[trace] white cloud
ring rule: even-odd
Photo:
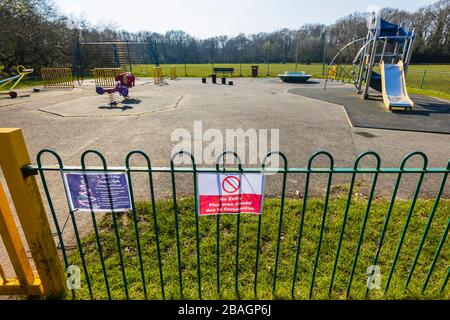
[[[71,15],[78,16],[83,14],[84,12],[81,7],[73,4],[71,4],[64,2],[60,2],[59,5],[59,7],[62,12],[67,15]]]
[[[372,13],[378,14],[379,13],[381,9],[378,5],[373,4],[369,6],[368,5],[367,12]]]

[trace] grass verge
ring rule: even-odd
[[[238,295],[235,288],[236,238],[236,216],[222,216],[220,223],[220,295],[217,290],[216,265],[216,217],[199,217],[201,283],[202,299],[292,299],[291,293],[297,240],[303,200],[287,198],[284,210],[276,290],[272,295],[280,206],[280,199],[267,199],[263,210],[257,296],[254,293],[255,264],[258,217],[245,215],[241,216]],[[450,200],[443,200],[438,209],[408,289],[404,291],[404,284],[428,219],[434,200],[419,200],[412,215],[388,292],[384,293],[386,283],[404,226],[410,203],[402,200],[396,201],[377,264],[381,270],[381,290],[372,290],[366,298],[365,291],[368,277],[367,268],[372,264],[389,204],[387,200],[374,200],[367,223],[349,297],[351,299],[448,299],[450,292],[448,286],[441,292],[442,285],[449,268],[450,253],[449,242],[445,243],[425,293],[420,292],[449,218]],[[352,200],[332,292],[329,296],[330,280],[347,199],[339,198],[330,200],[324,225],[323,241],[319,258],[312,299],[345,299],[367,203],[365,199],[360,198]],[[183,283],[183,298],[180,294],[179,285],[175,222],[172,201],[160,200],[156,204],[165,292],[165,299],[198,299],[196,233],[194,202],[192,197],[178,200]],[[312,274],[322,222],[324,200],[312,198],[307,203],[298,272],[295,282],[294,299],[308,299],[311,287]],[[136,204],[136,213],[142,249],[142,255],[148,299],[162,299],[151,204],[146,202]],[[144,294],[137,251],[135,227],[132,213],[117,215],[118,225],[130,299],[144,299]],[[124,286],[116,240],[111,215],[106,215],[99,224],[100,236],[112,299],[125,299]],[[92,234],[82,239],[83,247],[95,299],[106,299],[107,295],[95,235]],[[76,293],[78,299],[89,299],[89,292],[83,274],[82,279],[82,289]],[[69,264],[82,266],[78,251],[74,250],[69,256]]]
[[[450,100],[450,93],[443,92],[430,90],[420,89],[407,87],[409,88],[407,89],[409,94],[416,94],[434,97],[443,99]]]

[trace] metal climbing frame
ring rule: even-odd
[[[369,95],[369,88],[373,88],[378,91],[381,91],[381,76],[373,70],[383,62],[393,64],[402,61],[405,67],[404,71],[406,75],[411,59],[414,45],[415,35],[415,30],[409,31],[404,28],[402,24],[398,25],[387,22],[373,13],[368,22],[368,32],[365,38],[356,39],[345,46],[336,54],[329,66],[329,70],[325,85],[325,89],[329,80],[341,80],[345,82],[346,80],[355,84],[358,94],[364,94],[365,100]],[[346,69],[346,66],[339,65],[339,60],[345,52],[350,52],[350,48],[358,46],[356,45],[360,45],[351,64],[351,70]]]
[[[157,54],[156,42],[138,42],[116,41],[94,42],[82,42],[78,41],[76,46],[75,55],[75,76],[79,83],[82,84],[84,77],[91,70],[95,68],[120,68],[125,71],[143,73],[151,76],[151,69],[148,67],[142,72],[143,67],[152,65],[159,66],[158,53]]]

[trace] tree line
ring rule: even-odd
[[[200,39],[179,30],[171,31],[161,34],[149,31],[131,33],[112,26],[94,26],[82,18],[74,19],[61,14],[49,0],[0,0],[0,64],[7,73],[13,71],[14,66],[19,65],[36,68],[44,66],[73,66],[78,41],[141,41],[156,43],[158,60],[162,63],[276,63],[298,62],[302,63],[321,62],[324,58],[329,62],[339,49],[351,41],[366,36],[368,13],[356,12],[340,19],[331,25],[317,24],[306,24],[295,30],[285,28],[268,33],[264,32],[253,34],[240,34],[234,37],[222,36]],[[413,63],[450,63],[450,0],[441,0],[411,13],[403,10],[388,8],[381,9],[381,17],[393,23],[401,24],[410,30],[415,28],[417,37],[415,45],[413,59]]]

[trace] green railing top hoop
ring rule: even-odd
[[[38,170],[51,171],[104,171],[157,172],[161,173],[174,171],[179,173],[188,172],[226,172],[269,173],[371,173],[377,172],[382,173],[445,173],[450,171],[450,159],[447,163],[446,167],[434,168],[428,168],[428,157],[424,152],[418,151],[413,152],[406,155],[401,162],[399,167],[381,167],[381,157],[374,151],[367,151],[359,155],[355,161],[353,167],[335,167],[334,157],[328,152],[321,150],[313,154],[309,159],[307,167],[293,167],[289,168],[287,158],[282,152],[276,151],[270,152],[264,159],[261,167],[253,167],[243,168],[241,160],[237,153],[228,151],[223,153],[218,157],[215,167],[197,167],[195,157],[190,153],[186,151],[181,151],[173,155],[171,159],[170,167],[152,167],[150,157],[143,151],[137,150],[129,152],[125,159],[126,166],[108,166],[106,159],[100,151],[94,150],[88,150],[83,153],[81,157],[81,166],[67,166],[63,164],[63,160],[56,151],[49,149],[43,149],[37,155],[37,164],[27,166],[23,168],[24,173],[29,174],[35,174]],[[191,159],[192,167],[175,167],[174,162],[175,156],[187,155]],[[238,168],[226,168],[226,164],[222,170],[219,165],[224,159],[226,155],[233,155],[236,159],[238,164]],[[276,155],[283,159],[283,167],[279,168],[267,168],[266,162],[270,157]],[[141,155],[144,159],[146,163],[147,167],[134,167],[130,166],[131,157],[135,155]],[[86,166],[86,157],[90,154],[95,154],[101,159],[102,166]],[[328,158],[330,162],[329,168],[313,167],[313,162],[320,156],[324,156]],[[364,159],[370,156],[374,157],[376,161],[375,167],[367,167],[359,168],[360,162]],[[58,163],[55,165],[43,165],[43,157],[46,153],[52,155]],[[422,165],[419,167],[407,168],[408,163],[413,157],[418,157],[422,159]]]

